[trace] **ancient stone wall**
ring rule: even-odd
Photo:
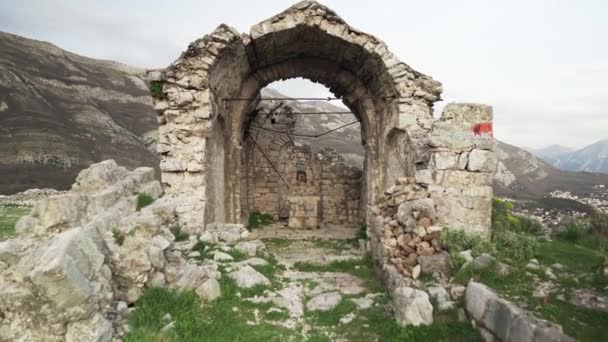
[[[428,144],[430,161],[429,168],[424,170],[417,170],[416,177],[418,181],[427,185],[430,196],[436,204],[439,218],[438,224],[447,226],[453,229],[463,229],[471,233],[488,234],[491,223],[491,209],[493,192],[492,187],[492,179],[497,166],[497,159],[494,150],[494,141],[491,132],[479,133],[475,128],[483,125],[491,127],[492,121],[492,108],[486,105],[472,104],[457,104],[453,103],[446,106],[440,119],[434,122]]]
[[[235,222],[241,219],[241,152],[247,117],[255,106],[255,99],[263,87],[276,80],[303,77],[326,86],[343,101],[361,122],[364,145],[367,151],[365,189],[367,208],[379,200],[384,190],[399,176],[414,176],[415,164],[427,165],[426,140],[432,125],[432,104],[440,99],[441,83],[414,70],[394,56],[381,40],[351,27],[332,10],[314,1],[301,1],[283,12],[252,27],[249,34],[241,34],[226,25],[221,25],[209,35],[192,43],[179,59],[162,72],[151,73],[149,78],[162,84],[162,93],[155,99],[155,107],[159,114],[160,136],[158,150],[161,155],[162,180],[170,196],[180,197],[179,218],[184,228],[195,232],[212,220]],[[221,130],[223,141],[212,135]],[[217,144],[208,144],[211,138]]]
[[[319,222],[341,224],[359,224],[363,222],[361,207],[362,171],[347,164],[344,158],[336,152],[328,148],[317,151],[296,141],[290,135],[280,132],[293,132],[297,118],[293,115],[286,114],[270,116],[261,114],[252,119],[242,154],[243,171],[241,175],[241,206],[244,219],[251,211],[259,211],[272,214],[274,218],[284,220],[289,218],[291,208],[289,198],[295,196],[319,196]],[[263,112],[268,112],[275,104],[270,104],[263,107]],[[289,108],[282,108],[281,113],[289,112]]]

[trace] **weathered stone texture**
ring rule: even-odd
[[[319,198],[319,207],[315,209],[318,223],[357,224],[362,222],[361,202],[362,172],[358,168],[348,165],[342,156],[328,148],[315,151],[309,146],[295,142],[287,134],[275,132],[292,132],[296,124],[297,117],[287,114],[277,114],[272,116],[258,115],[253,119],[242,157],[243,172],[241,174],[241,199],[242,217],[246,218],[251,211],[258,211],[271,214],[276,219],[291,219],[289,197],[300,196],[300,197],[315,196]],[[292,110],[282,102],[275,104],[271,101],[266,101],[257,108],[265,114],[279,107],[281,113],[288,113]]]
[[[147,192],[154,197],[162,194],[162,189],[153,176],[153,168],[141,168],[129,171],[110,160],[93,165],[80,173],[71,191],[41,199],[29,215],[19,221],[19,237],[2,242],[0,248],[0,340],[66,341],[109,341],[114,337],[115,328],[105,315],[117,302],[134,303],[146,287],[163,286],[195,290],[210,279],[219,277],[216,265],[193,265],[177,250],[170,229],[176,221],[176,203],[171,197],[161,198],[141,210],[137,208],[137,194]],[[211,281],[198,292],[210,299],[216,296],[217,292]]]
[[[514,304],[500,297],[493,291],[485,285],[471,281],[467,286],[465,299],[466,309],[469,315],[484,332],[484,337],[488,340],[523,342],[573,341],[575,340],[563,333],[562,326],[542,320],[536,318]]]
[[[429,162],[426,153],[426,139],[432,127],[432,103],[440,99],[441,84],[412,69],[393,55],[382,41],[349,26],[330,9],[314,1],[302,1],[283,12],[252,27],[249,35],[242,35],[226,25],[221,25],[209,35],[192,43],[177,61],[161,72],[150,73],[150,78],[164,82],[162,98],[155,99],[155,107],[159,113],[160,135],[158,150],[161,155],[162,178],[168,193],[182,199],[183,206],[178,208],[181,224],[190,231],[200,230],[200,222],[225,221],[234,222],[242,218],[243,188],[239,184],[243,170],[241,151],[243,133],[247,130],[247,118],[255,106],[255,99],[261,88],[276,80],[301,77],[326,85],[350,107],[361,121],[366,141],[368,173],[364,190],[371,202],[379,200],[382,191],[399,176],[414,175],[414,162]],[[349,206],[346,213],[335,212],[338,220],[355,215],[358,208]],[[321,202],[323,207],[328,206],[328,216],[336,207],[330,200]],[[192,212],[205,212],[205,217],[193,217]],[[225,101],[237,97],[249,100]]]

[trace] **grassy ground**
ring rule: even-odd
[[[608,313],[577,306],[569,302],[573,290],[582,289],[587,289],[604,296],[608,296],[608,281],[603,275],[600,268],[606,257],[602,252],[566,241],[555,240],[548,242],[542,242],[534,255],[542,267],[537,271],[526,270],[526,262],[517,263],[510,260],[498,260],[510,263],[514,269],[512,273],[506,276],[499,275],[497,263],[483,270],[475,270],[471,267],[466,267],[457,273],[455,279],[461,283],[465,284],[471,279],[475,279],[489,286],[508,298],[529,310],[539,317],[560,324],[567,334],[581,341],[603,341],[608,335]],[[548,283],[553,285],[555,289],[547,296],[538,298],[533,296],[534,291],[540,283]],[[558,279],[552,281],[545,273],[546,269],[556,263],[564,265],[566,269],[559,271],[552,269]]]
[[[458,322],[456,318],[438,315],[437,323],[427,327],[400,327],[395,322],[390,308],[388,295],[382,292],[382,287],[373,274],[371,261],[369,257],[356,260],[334,262],[326,265],[306,264],[302,263],[295,265],[293,269],[305,272],[346,272],[362,279],[369,289],[369,293],[377,293],[376,305],[368,309],[358,309],[349,298],[365,296],[365,293],[356,296],[344,295],[342,301],[334,308],[326,312],[305,312],[292,330],[282,325],[289,317],[289,313],[283,309],[276,310],[271,303],[261,303],[255,304],[245,299],[266,294],[270,291],[282,288],[287,280],[282,277],[284,268],[270,255],[270,265],[254,267],[273,281],[269,289],[263,287],[246,290],[238,289],[228,277],[224,276],[220,281],[222,289],[222,297],[210,304],[201,304],[193,293],[189,292],[180,293],[165,289],[149,289],[138,302],[135,311],[130,315],[129,322],[131,330],[124,341],[322,341],[481,341],[479,334],[468,322]],[[161,328],[168,323],[161,319],[166,313],[170,313],[176,323],[174,330],[167,332],[161,332]],[[311,289],[317,285],[316,279],[301,280],[301,285]],[[340,319],[352,313],[357,314],[351,322],[340,323]]]
[[[15,225],[19,218],[29,213],[30,209],[29,207],[7,206],[0,206],[0,240],[2,240],[12,236],[15,234]]]

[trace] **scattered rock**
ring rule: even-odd
[[[472,263],[473,267],[477,269],[481,269],[486,268],[493,264],[495,262],[495,258],[491,255],[487,253],[484,253],[474,259]]]
[[[412,268],[412,278],[414,279],[418,279],[420,277],[421,271],[421,265],[417,265]]]
[[[235,281],[238,287],[243,288],[249,288],[254,287],[259,285],[268,286],[271,284],[270,280],[262,274],[256,271],[255,269],[248,265],[247,265],[234,272],[229,273],[228,276]]]
[[[459,252],[459,255],[467,262],[472,262],[474,259],[471,250],[467,250]]]
[[[402,326],[411,325],[417,326],[420,325],[429,325],[433,323],[433,308],[430,302],[427,294],[423,291],[407,287],[399,287],[392,292],[393,301],[393,305],[397,322]]]
[[[343,324],[347,324],[353,321],[356,317],[356,313],[352,312],[340,318],[340,323]]]
[[[417,259],[421,267],[422,274],[431,274],[436,273],[449,274],[450,270],[449,255],[446,251],[440,253],[427,256],[419,256]]]
[[[526,342],[541,341],[575,341],[563,333],[560,325],[537,319],[525,312],[512,303],[500,297],[493,291],[485,285],[471,281],[467,287],[465,301],[467,311],[470,317],[474,320],[484,336],[486,336],[489,340]]]
[[[573,291],[570,300],[571,303],[580,307],[584,307],[592,310],[608,312],[608,298],[599,295],[589,290],[583,289],[578,289]]]
[[[328,311],[332,309],[338,305],[342,300],[342,296],[339,292],[335,291],[334,292],[324,293],[318,295],[314,297],[307,302],[306,307],[308,311]]]
[[[456,300],[464,296],[466,289],[466,287],[461,285],[452,285],[450,289],[450,294],[452,299]]]
[[[196,287],[195,293],[202,299],[209,302],[219,298],[221,294],[221,290],[219,282],[215,278],[211,278],[204,281],[197,289]]]
[[[216,252],[213,252],[213,257],[214,261],[220,261],[218,262],[227,261],[231,261],[235,259],[230,255],[226,253],[218,251],[214,251]]]
[[[445,311],[454,308],[456,305],[454,301],[450,301],[450,297],[447,291],[444,287],[440,286],[432,286],[427,289],[430,298],[434,299],[437,303],[437,309],[440,311]]]
[[[65,337],[65,342],[95,341],[96,342],[111,342],[113,333],[112,328],[112,324],[97,312],[91,319],[76,322],[68,325]]]
[[[237,250],[241,252],[250,256],[254,256],[265,248],[265,246],[262,241],[258,240],[253,240],[255,241],[243,241],[238,243],[233,247]]]

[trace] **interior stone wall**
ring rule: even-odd
[[[250,212],[257,211],[272,214],[276,220],[285,220],[289,217],[290,209],[288,198],[294,196],[319,196],[319,219],[320,223],[347,224],[362,224],[364,220],[361,209],[363,172],[358,168],[348,165],[344,158],[332,149],[326,148],[315,152],[311,147],[295,141],[287,134],[277,132],[294,132],[296,115],[269,115],[258,115],[251,121],[242,152],[242,166],[241,186],[243,190],[241,198],[242,219],[246,219]],[[263,106],[263,112],[269,112],[274,104]],[[283,107],[281,113],[289,112],[289,108]]]

